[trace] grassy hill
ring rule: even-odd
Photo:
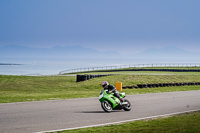
[[[76,82],[76,76],[12,76],[0,75],[0,103],[22,102],[29,101],[53,100],[60,99],[79,98],[94,97],[98,97],[101,89],[101,82],[106,80],[111,84],[115,85],[116,82],[122,82],[123,86],[130,85],[134,85],[144,83],[155,83],[162,82],[160,83],[183,82],[200,82],[200,73],[196,72],[187,74],[183,73],[174,74],[176,73],[169,74],[164,72],[154,73],[149,74],[149,72],[131,73],[124,73],[120,72],[120,75],[114,75],[91,79],[87,81],[81,82]],[[135,94],[150,93],[168,92],[173,91],[199,90],[200,90],[200,86],[177,86],[175,87],[166,87],[154,88],[132,89],[125,89],[122,91],[129,95]]]

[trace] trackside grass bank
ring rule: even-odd
[[[60,133],[105,133],[130,133],[200,133],[200,112],[196,112],[194,113],[178,115],[166,118],[161,118],[150,120],[144,120],[126,123],[125,124],[113,125],[108,126],[100,127],[89,128],[72,130],[59,132]]]
[[[12,76],[0,75],[0,103],[24,102],[29,101],[53,100],[62,99],[79,98],[94,97],[98,97],[101,89],[101,82],[105,80],[111,84],[115,85],[116,82],[122,82],[124,86],[140,84],[145,83],[156,83],[163,82],[161,83],[182,82],[200,82],[200,75],[115,75],[96,78],[87,81],[81,82],[76,83],[76,77],[74,76],[16,76]],[[122,91],[129,95],[135,94],[154,93],[164,92],[177,91],[200,90],[200,86],[177,86],[175,87],[166,87],[154,88],[132,89],[125,89]]]

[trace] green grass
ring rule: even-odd
[[[76,82],[76,76],[39,76],[35,77],[27,76],[12,76],[0,75],[0,103],[22,102],[29,101],[53,100],[58,99],[82,98],[91,97],[95,97],[99,96],[99,93],[101,89],[101,81],[107,80],[111,84],[115,85],[116,82],[122,82],[123,86],[130,85],[134,85],[142,83],[156,83],[160,82],[164,83],[173,82],[200,82],[200,75],[118,75],[108,76],[97,78],[82,82]],[[162,92],[179,91],[200,90],[200,86],[181,86],[177,87],[166,87],[156,88],[134,89],[125,89],[122,91],[129,95],[132,94],[156,93]]]
[[[104,132],[109,133],[200,133],[200,112],[195,112],[197,113],[194,113],[178,115],[166,118],[161,118],[150,120],[146,120],[131,122],[117,125],[113,125],[100,127],[89,128],[72,130],[64,131],[58,133],[106,133]]]
[[[95,91],[91,90],[88,89],[92,87],[89,85],[87,85],[87,82],[80,84],[75,82],[75,77],[46,77],[38,76],[40,77],[18,76],[0,76],[0,102],[3,103],[16,102],[33,101],[46,100],[63,99],[68,98],[72,98],[89,97],[86,94],[87,91],[91,98],[95,95]]]

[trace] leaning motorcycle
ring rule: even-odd
[[[121,102],[116,96],[115,98],[114,93],[109,93],[109,91],[107,90],[102,90],[100,93],[99,100],[101,104],[102,109],[106,112],[111,112],[113,110],[122,110],[122,109],[126,111],[130,111],[131,109],[131,103],[126,99],[125,98],[123,102]],[[121,98],[124,98],[125,97],[125,93],[121,93],[119,94]]]

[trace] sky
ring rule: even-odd
[[[160,48],[170,46],[175,46],[189,51],[200,52],[200,18],[199,16],[200,10],[199,6],[200,2],[199,0],[0,0],[0,46],[13,45],[17,45],[34,47],[49,48],[56,46],[70,46],[79,45],[84,47],[91,48],[101,51],[116,51],[122,54],[137,53],[150,48]]]

